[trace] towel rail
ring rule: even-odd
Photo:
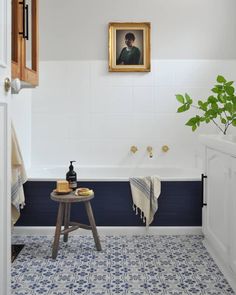
[[[207,203],[204,202],[204,179],[208,178],[207,177],[206,175],[202,174],[201,175],[202,189],[202,207],[207,206]]]

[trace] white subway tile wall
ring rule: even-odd
[[[204,125],[194,133],[185,124],[189,117],[195,114],[195,110],[180,114],[175,113],[179,105],[175,98],[175,94],[188,92],[195,100],[207,98],[218,74],[222,74],[229,80],[236,80],[236,60],[170,60],[152,61],[152,69],[150,73],[109,73],[107,61],[49,61],[40,63],[40,86],[32,92],[32,166],[67,165],[70,160],[76,160],[78,165],[159,165],[193,167],[201,165],[200,155],[201,148],[197,138],[198,133],[217,133],[216,127],[209,125]],[[145,148],[150,144],[153,148],[153,158],[149,158]],[[133,144],[139,148],[137,154],[130,154],[130,148]],[[167,144],[170,148],[169,153],[162,153],[161,146]]]
[[[32,93],[32,89],[25,89],[20,91],[20,94],[12,95],[11,104],[11,114],[14,125],[16,132],[19,144],[23,158],[26,169],[31,167],[31,121],[32,120],[31,116],[31,112],[32,106],[31,107]]]

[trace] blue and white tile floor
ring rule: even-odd
[[[163,295],[182,294],[220,294],[235,294],[206,250],[202,243],[202,236],[164,236],[142,235],[138,236],[101,236],[103,252],[96,252],[93,239],[89,236],[70,236],[67,244],[61,241],[57,260],[51,260],[51,246],[53,237],[13,237],[13,244],[25,243],[26,245],[12,265],[12,295],[37,295],[41,294],[54,295],[75,295],[79,294],[96,295],[120,294],[125,295],[144,295],[159,294]]]

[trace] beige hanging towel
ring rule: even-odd
[[[13,123],[11,125],[11,141],[12,139],[11,146],[12,150],[11,151],[11,157],[12,173],[11,188],[12,218],[11,216],[12,221],[12,225],[14,225],[20,216],[20,209],[24,208],[25,202],[25,198],[24,194],[23,185],[27,180],[27,178],[23,160],[20,149]]]
[[[144,223],[148,226],[152,223],[155,214],[158,208],[158,203],[157,201],[161,191],[161,183],[159,177],[155,176],[149,176],[145,177],[131,177],[130,179],[130,183],[132,195],[133,203],[133,209],[136,210],[136,214],[138,214],[138,208],[140,211],[140,216]]]

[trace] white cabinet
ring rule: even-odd
[[[206,172],[207,178],[205,184],[205,201],[208,205],[204,207],[204,216],[203,231],[205,236],[209,239],[214,246],[222,255],[226,263],[227,260],[228,250],[228,214],[229,193],[230,173],[228,166],[229,165],[228,156],[220,152],[212,150],[207,147],[206,154]]]
[[[207,205],[203,207],[203,231],[205,238],[205,244],[211,249],[227,270],[232,276],[232,281],[236,282],[236,143],[225,141],[216,137],[205,136],[200,138],[200,140],[205,146],[205,171],[207,178],[205,179],[204,194],[204,202]]]
[[[236,274],[236,158],[233,158],[232,160],[231,181],[231,185],[230,190],[231,192],[229,202],[230,206],[229,207],[229,260],[230,266],[233,272]]]

